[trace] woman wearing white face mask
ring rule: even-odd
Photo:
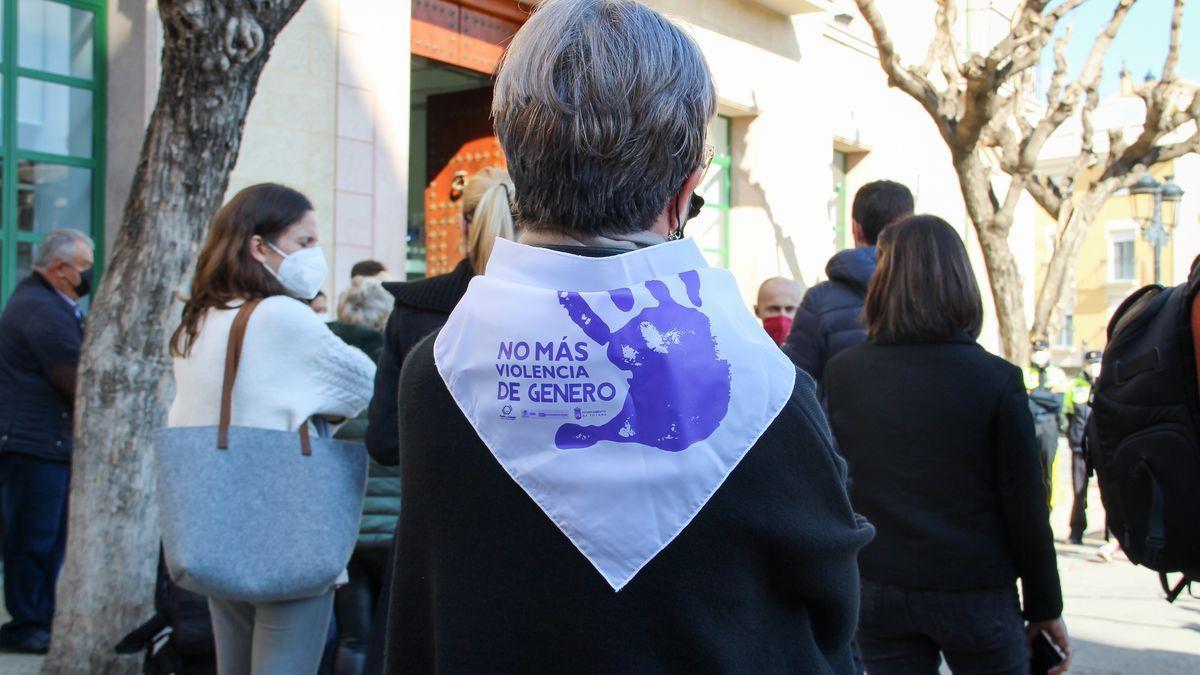
[[[305,302],[319,292],[328,270],[318,242],[317,223],[310,201],[298,192],[275,184],[262,184],[243,189],[218,212],[198,261],[190,295],[184,306],[182,320],[170,343],[177,391],[166,421],[169,427],[210,426],[218,423],[227,347],[235,315],[245,302],[259,300],[247,325],[232,397],[232,425],[277,430],[296,431],[314,415],[332,418],[351,418],[365,407],[371,396],[375,367],[367,357],[332,334]],[[285,602],[254,603],[224,598],[209,598],[220,675],[313,673],[317,671],[329,623],[333,596],[332,589],[320,596]]]

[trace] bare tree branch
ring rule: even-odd
[[[1200,120],[1200,92],[1195,92],[1187,108],[1178,107],[1181,86],[1176,77],[1180,52],[1183,0],[1174,0],[1169,48],[1162,81],[1137,89],[1146,101],[1145,123],[1135,138],[1127,140],[1123,129],[1108,130],[1109,150],[1102,159],[1096,151],[1094,114],[1100,105],[1098,89],[1106,55],[1136,0],[1117,0],[1109,20],[1094,40],[1077,76],[1072,81],[1067,53],[1072,33],[1054,38],[1059,23],[1087,0],[1023,0],[1014,15],[1009,32],[984,53],[961,56],[953,36],[958,8],[954,0],[937,0],[936,30],[922,64],[906,68],[897,54],[875,0],[855,0],[876,38],[881,65],[891,84],[912,96],[929,114],[949,148],[969,216],[979,235],[1001,329],[1002,348],[1008,357],[1022,360],[1028,346],[1021,290],[1007,287],[1021,279],[1006,239],[1022,192],[1028,192],[1038,205],[1056,218],[1055,248],[1039,295],[1032,333],[1044,333],[1050,317],[1061,296],[1065,275],[1087,229],[1106,199],[1154,163],[1200,150],[1200,125],[1184,140],[1171,135]],[[1038,162],[1050,138],[1075,114],[1080,120],[1080,151],[1051,175],[1038,169]],[[1040,63],[1053,40],[1054,67],[1043,111],[1033,114],[1029,105],[1035,87],[1032,67]],[[993,172],[989,161],[1011,177],[1002,201],[992,187]],[[940,66],[942,78],[930,78]],[[1102,161],[1100,175],[1090,173]]]
[[[1162,82],[1175,82],[1177,78],[1177,72],[1181,40],[1183,11],[1185,0],[1175,0],[1170,31],[1169,47],[1161,78]]]
[[[1029,178],[1025,185],[1026,190],[1043,209],[1052,216],[1057,216],[1061,211],[1065,202],[1062,192],[1048,177],[1034,175]]]
[[[926,76],[907,68],[902,65],[884,21],[878,10],[874,0],[856,0],[860,10],[871,29],[880,55],[880,63],[889,80],[889,84],[900,89],[918,101],[926,110],[934,120],[944,138],[949,139],[953,133],[949,121],[940,114],[941,100],[937,91]]]

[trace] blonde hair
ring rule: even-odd
[[[463,212],[468,221],[468,232],[464,242],[465,254],[471,264],[475,274],[483,274],[497,237],[512,240],[516,238],[516,229],[512,211],[514,200],[515,188],[509,174],[503,169],[489,167],[482,170],[470,178],[463,191]]]
[[[383,281],[377,277],[357,276],[352,279],[351,287],[342,293],[339,299],[337,314],[339,321],[380,331],[384,330],[392,308],[391,296],[382,286]]]

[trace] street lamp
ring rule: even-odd
[[[1177,223],[1177,205],[1182,199],[1184,192],[1173,180],[1173,176],[1168,176],[1165,183],[1161,183],[1153,178],[1149,173],[1144,173],[1141,178],[1130,187],[1129,191],[1133,198],[1135,215],[1142,224],[1142,237],[1154,248],[1154,283],[1161,283],[1161,251]]]

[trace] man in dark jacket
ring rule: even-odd
[[[914,212],[914,199],[909,189],[898,182],[882,180],[866,184],[856,193],[852,208],[853,234],[856,247],[839,252],[830,259],[826,269],[828,280],[810,288],[796,314],[792,328],[783,348],[795,364],[810,375],[820,385],[826,363],[840,351],[864,342],[867,336],[861,315],[868,284],[875,269],[877,257],[876,240],[885,227]]]
[[[92,288],[93,243],[83,234],[70,230],[58,230],[48,233],[39,248],[32,274],[18,285],[0,317],[0,443],[0,503],[3,509],[4,531],[3,551],[5,604],[13,620],[0,628],[0,648],[21,652],[46,653],[54,609],[55,586],[65,550],[68,486],[72,445],[72,418],[77,367],[83,338],[84,317],[78,303]]]

